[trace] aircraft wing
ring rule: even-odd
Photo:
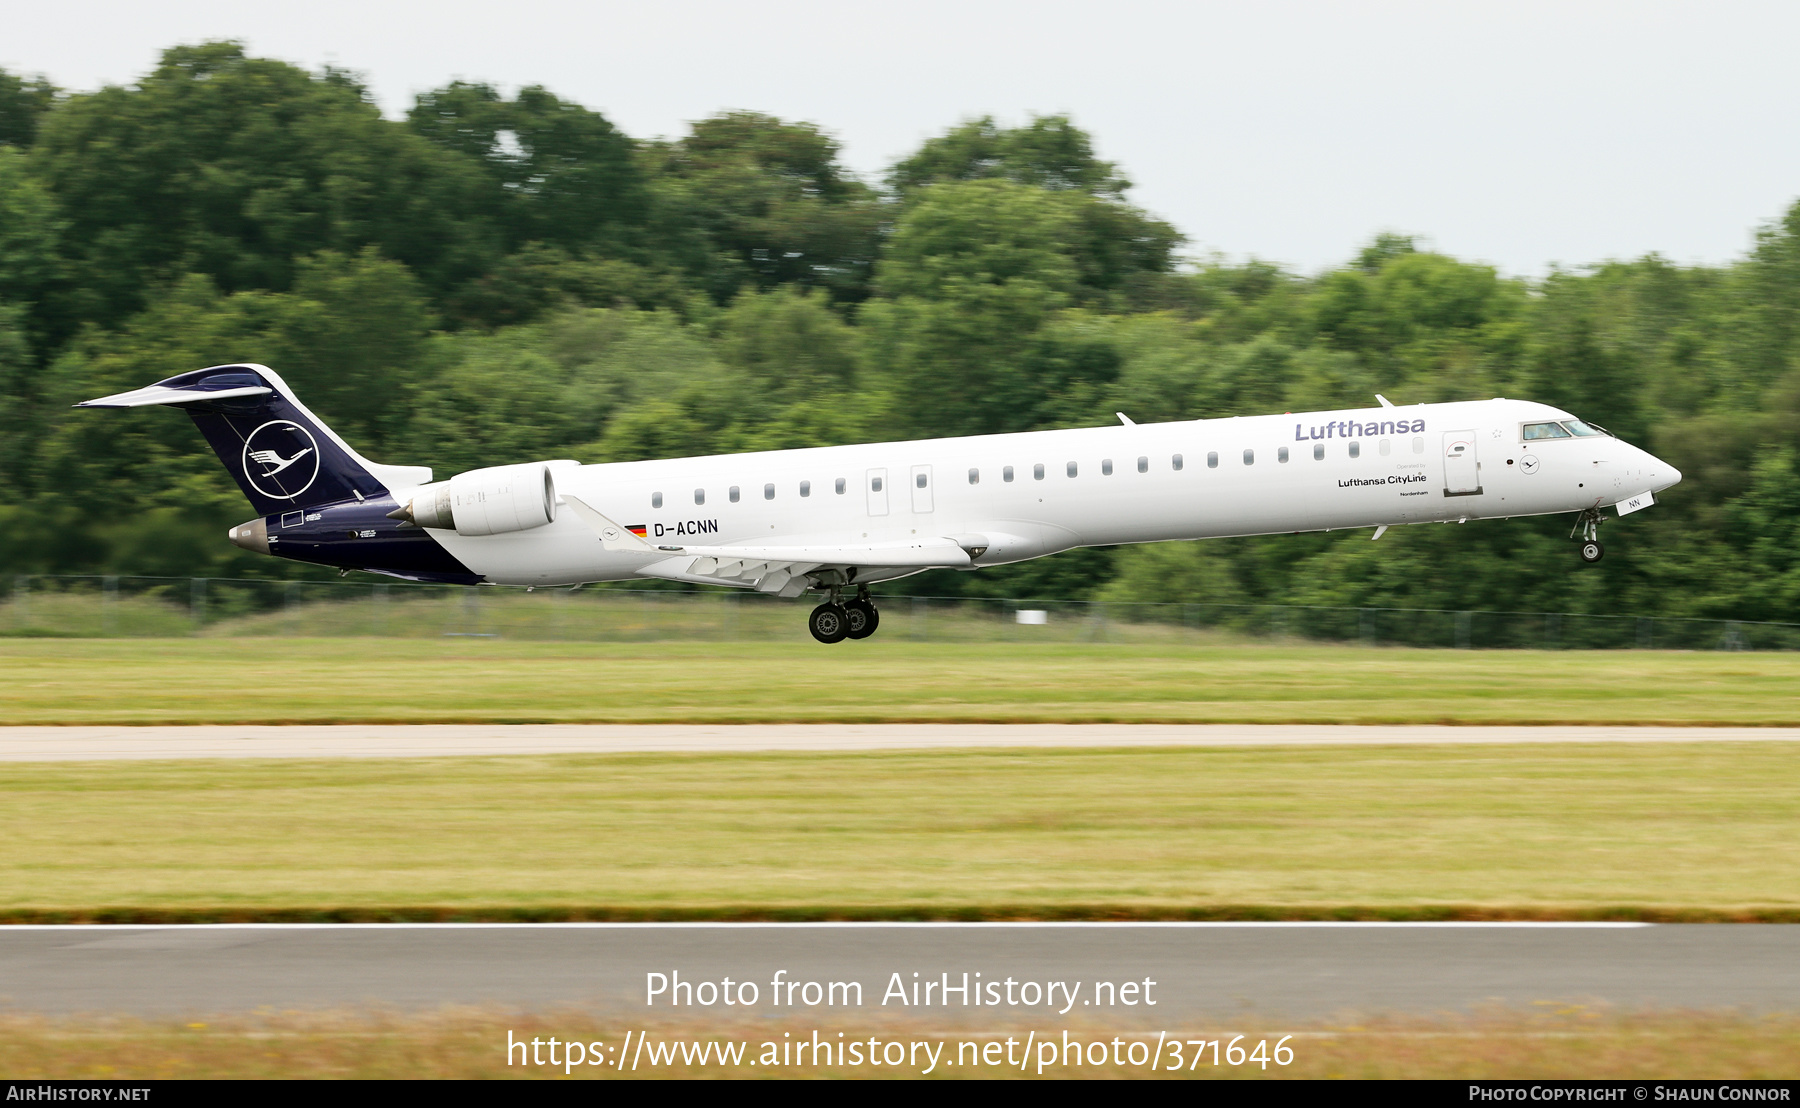
[[[805,574],[824,567],[936,568],[972,565],[970,551],[946,536],[892,542],[801,545],[656,545],[628,531],[574,495],[562,493],[562,500],[599,535],[606,550],[661,554],[665,558],[638,571],[647,575],[675,580],[751,586],[760,591],[795,597],[806,589]]]

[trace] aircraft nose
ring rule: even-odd
[[[1644,451],[1645,470],[1651,481],[1652,491],[1659,492],[1680,482],[1683,475],[1678,469],[1665,461]]]

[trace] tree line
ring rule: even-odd
[[[1800,621],[1800,202],[1756,231],[1753,248],[1730,265],[1682,267],[1653,256],[1521,280],[1383,234],[1340,267],[1310,276],[1260,262],[1181,261],[1182,235],[1129,200],[1131,183],[1066,116],[1042,116],[1015,127],[975,118],[930,139],[872,183],[844,168],[836,141],[813,125],[737,110],[699,121],[674,140],[636,140],[595,111],[534,86],[514,94],[463,81],[419,96],[403,120],[384,119],[355,75],[250,57],[235,43],[172,47],[138,84],[78,94],[0,70],[0,571],[245,576],[310,572],[236,551],[221,538],[249,509],[191,427],[165,412],[71,413],[68,404],[213,363],[264,361],[368,456],[450,472],[508,461],[566,456],[588,462],[1106,423],[1120,410],[1139,422],[1367,405],[1378,390],[1399,403],[1513,396],[1556,403],[1668,459],[1687,475],[1657,508],[1612,526],[1606,562],[1581,567],[1559,518],[1394,529],[1378,544],[1350,532],[1084,551],[977,574],[927,573],[896,587],[938,594],[1560,611]]]

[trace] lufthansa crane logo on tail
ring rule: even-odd
[[[259,492],[272,499],[291,500],[305,492],[317,477],[320,463],[316,440],[303,426],[288,420],[274,420],[257,427],[245,440],[243,452],[243,471],[248,482]]]

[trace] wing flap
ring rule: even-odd
[[[893,542],[789,545],[655,545],[623,528],[580,498],[565,492],[562,501],[600,537],[604,550],[663,556],[637,571],[643,575],[672,580],[736,585],[785,596],[798,596],[807,588],[806,574],[825,567],[914,568],[967,567],[973,563],[968,549],[945,536]]]
[[[717,560],[716,572],[726,568],[729,562],[741,562],[747,570],[753,563],[812,562],[814,566],[829,565],[883,567],[965,567],[971,564],[968,551],[944,538],[910,543],[891,543],[787,546],[706,546],[694,545],[657,547],[662,552],[692,556],[699,560]]]

